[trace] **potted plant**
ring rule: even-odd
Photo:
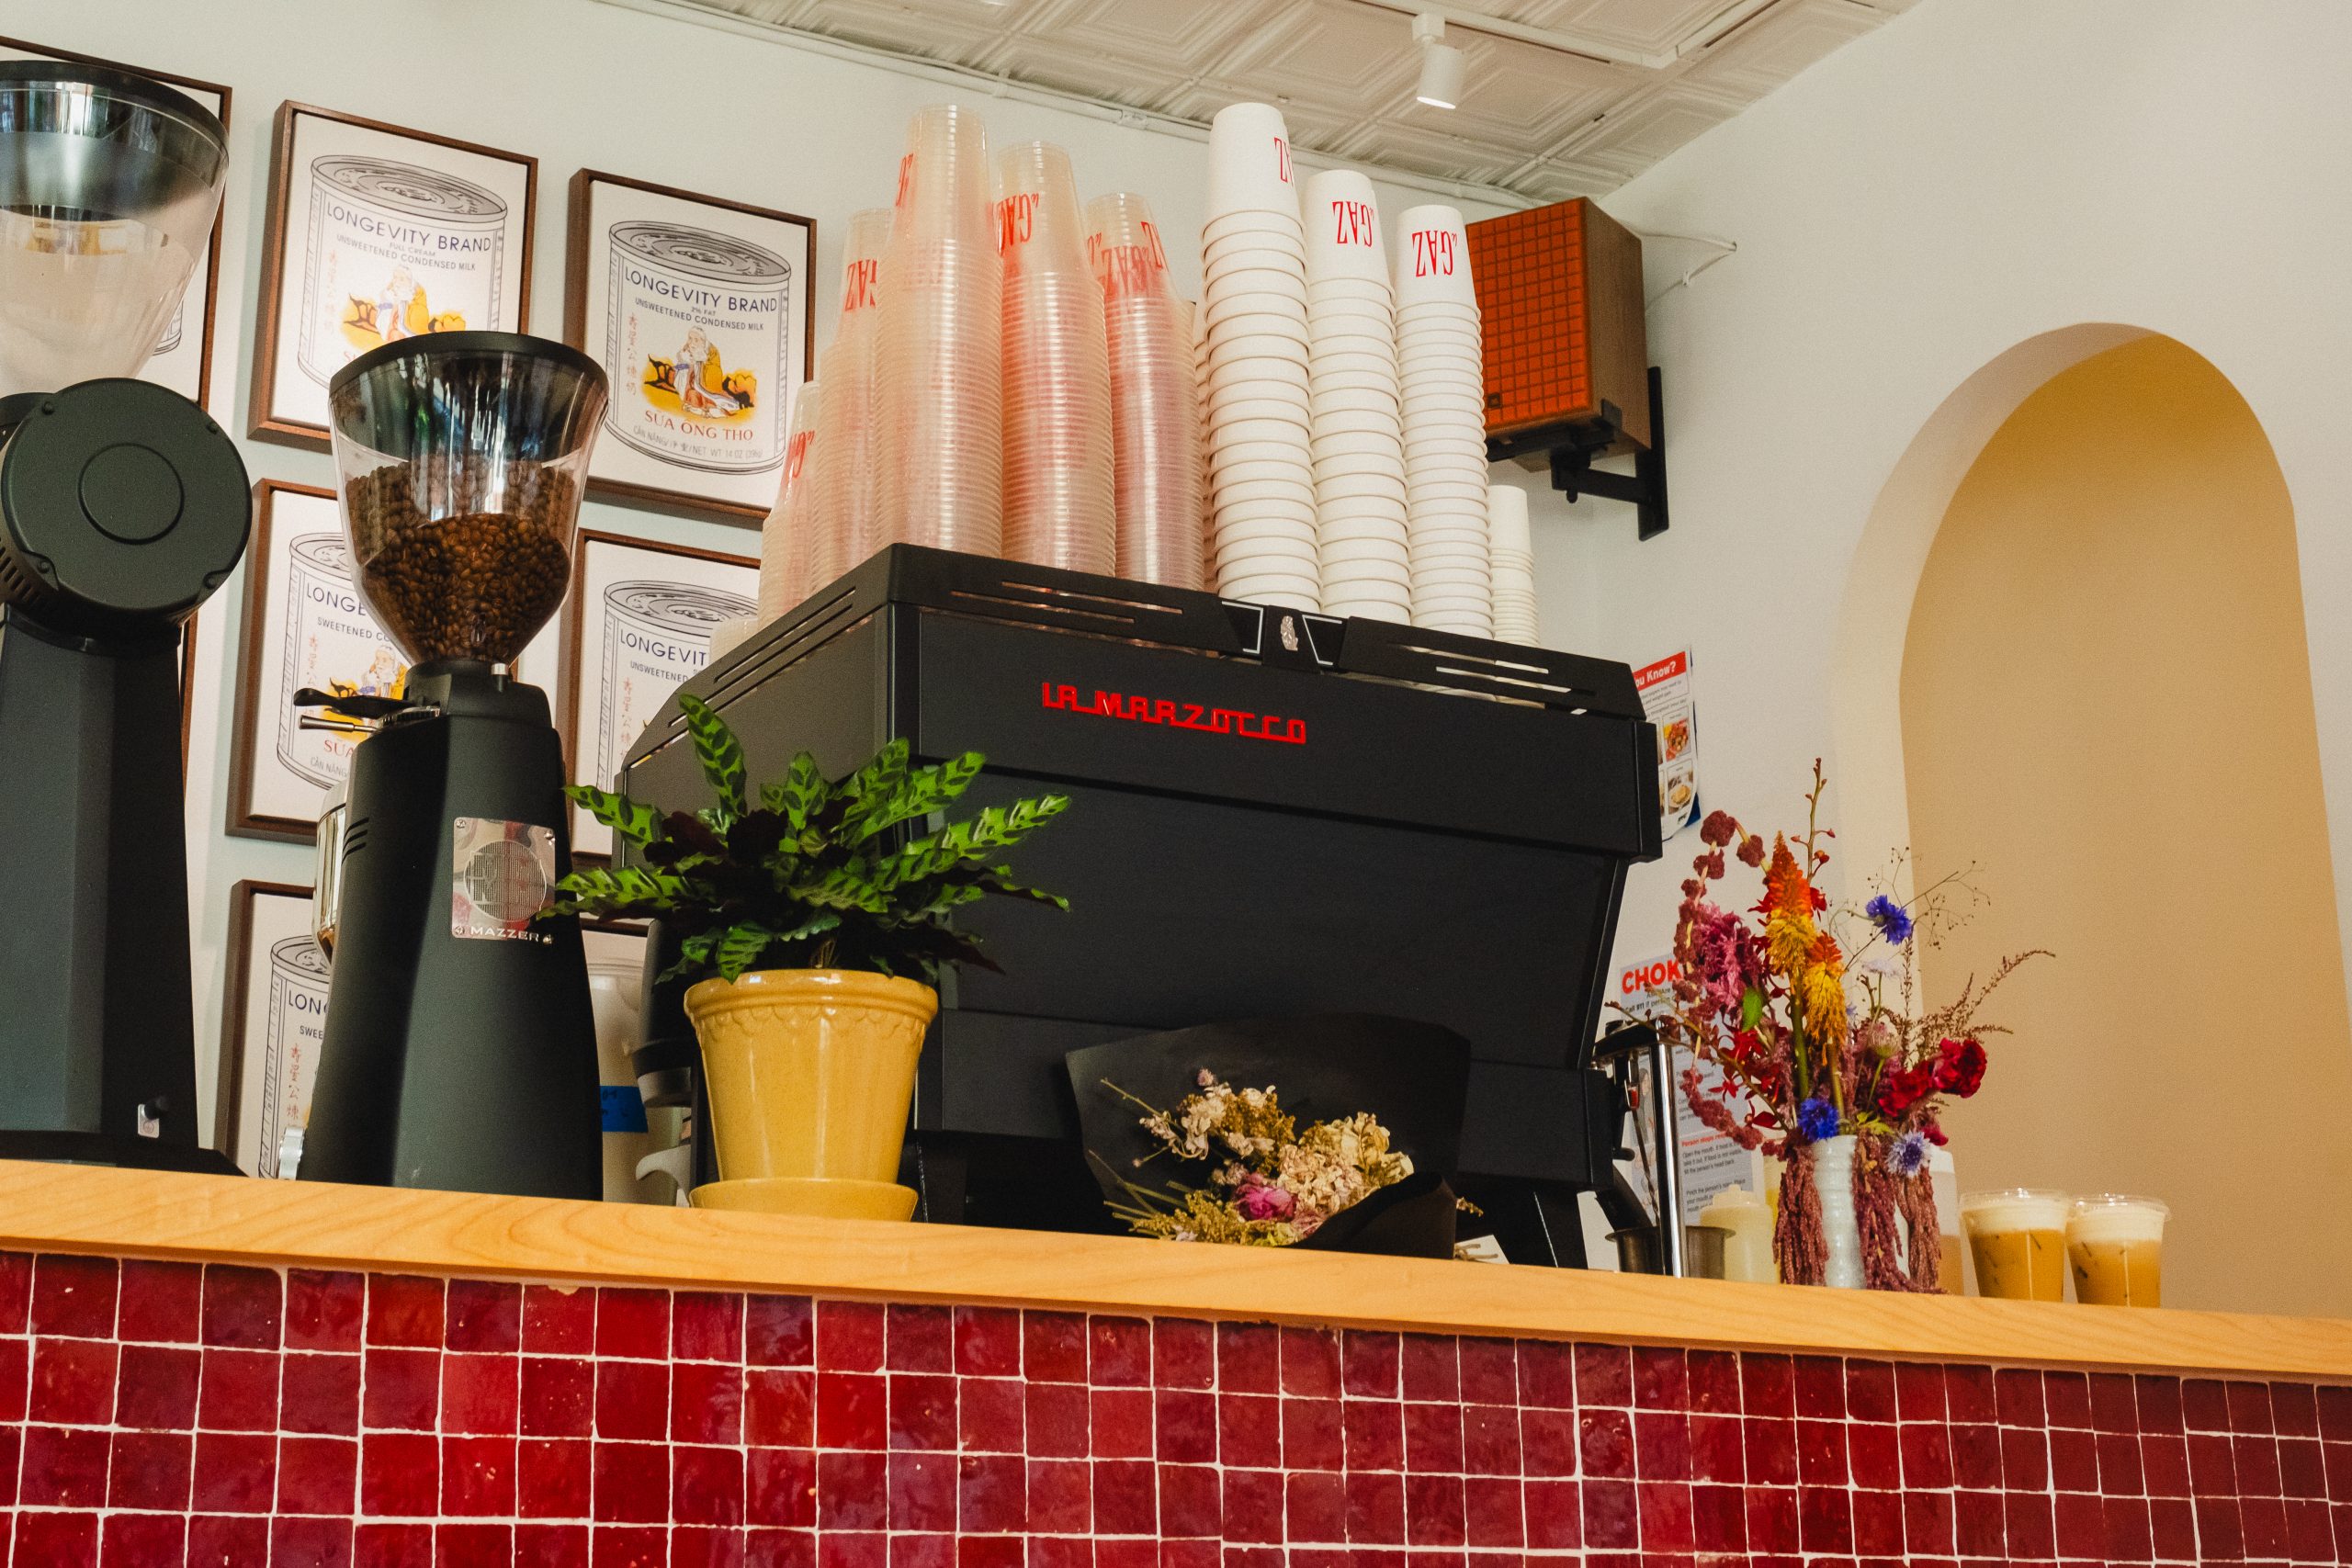
[[[1068,907],[1066,899],[1015,883],[1001,854],[1067,808],[1067,796],[1025,799],[948,824],[943,815],[980,773],[984,757],[969,752],[932,767],[910,767],[909,742],[896,739],[855,773],[830,781],[807,752],[752,796],[739,740],[713,708],[689,694],[681,699],[693,748],[716,800],[699,810],[667,812],[592,786],[571,786],[568,796],[636,848],[633,865],[575,872],[561,882],[553,913],[659,919],[678,941],[679,959],[661,978],[699,978],[684,998],[702,1049],[720,1180],[693,1191],[696,1206],[906,1220],[918,1195],[895,1182],[923,1036],[939,1003],[933,983],[947,964],[995,965],[953,921],[955,910],[990,895]]]

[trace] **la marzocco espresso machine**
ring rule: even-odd
[[[231,1171],[228,1160],[198,1144],[183,807],[181,627],[241,559],[251,522],[246,474],[231,439],[198,405],[164,388],[131,379],[166,331],[214,222],[228,160],[220,120],[180,94],[129,73],[52,62],[0,62],[0,1156]]]
[[[1106,1223],[1080,1148],[1066,1051],[1194,1025],[1310,1014],[1375,1013],[1445,1026],[1472,1044],[1455,1188],[1474,1199],[1513,1262],[1584,1262],[1576,1193],[1612,1188],[1626,1101],[1591,1060],[1626,869],[1661,852],[1656,741],[1625,665],[1361,619],[1334,619],[1178,590],[903,546],[888,548],[710,664],[682,688],[715,705],[739,734],[753,779],[776,777],[803,749],[838,776],[899,735],[926,761],[978,750],[989,762],[967,800],[983,806],[1050,791],[1072,796],[1069,812],[1019,851],[1022,880],[1069,897],[1070,912],[1001,899],[965,911],[1003,972],[946,976],[940,1015],[920,1061],[906,1182],[919,1187],[925,1220],[1095,1230]],[[700,806],[705,789],[673,697],[632,748],[621,776],[626,794],[667,810]],[[695,1046],[672,988],[650,989],[639,1080],[655,1105],[692,1093]]]
[[[576,921],[536,919],[571,867],[564,766],[544,692],[514,680],[508,667],[563,600],[587,461],[607,396],[605,376],[587,356],[554,342],[503,333],[454,333],[403,339],[360,355],[330,380],[330,418],[349,555],[368,608],[411,663],[401,697],[376,706],[374,729],[355,747],[339,848],[341,869],[327,1014],[300,1179],[591,1200],[602,1191],[600,1094],[588,979]]]

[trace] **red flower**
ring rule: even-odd
[[[1939,1043],[1939,1055],[1934,1068],[1935,1089],[1963,1099],[1973,1096],[1981,1086],[1987,1066],[1987,1054],[1979,1041],[1973,1036],[1960,1040],[1946,1038]]]
[[[1702,843],[1718,848],[1728,843],[1738,829],[1736,822],[1727,812],[1718,809],[1709,814],[1701,824],[1700,837]]]
[[[1752,867],[1759,866],[1764,860],[1765,847],[1760,838],[1752,836],[1742,841],[1736,856],[1743,863]]]
[[[1938,1073],[1939,1062],[1925,1061],[1909,1067],[1889,1071],[1882,1077],[1878,1097],[1881,1109],[1890,1121],[1899,1121],[1915,1104],[1939,1090]]]
[[[1939,1146],[1948,1146],[1949,1138],[1937,1123],[1929,1122],[1923,1125],[1921,1132],[1928,1140]]]

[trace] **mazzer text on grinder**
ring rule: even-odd
[[[573,919],[536,919],[570,863],[564,765],[544,693],[513,679],[508,667],[563,599],[586,464],[607,395],[605,374],[582,353],[516,333],[452,333],[395,341],[353,360],[330,381],[331,425],[351,560],[369,611],[411,663],[402,697],[380,704],[376,728],[355,748],[339,845],[342,867],[327,1015],[300,1179],[594,1200],[601,1192],[600,1100],[590,998],[579,930]]]
[[[228,1170],[226,1159],[198,1145],[181,749],[181,627],[238,564],[250,527],[246,474],[231,440],[199,407],[164,388],[131,379],[167,329],[213,223],[228,161],[220,120],[183,96],[130,73],[51,62],[0,62],[0,1156]]]

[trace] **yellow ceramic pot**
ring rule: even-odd
[[[864,972],[831,970],[749,971],[731,983],[713,977],[689,988],[684,1005],[698,1035],[707,1079],[717,1162],[732,1207],[764,1207],[781,1213],[840,1214],[844,1208],[825,1199],[821,1183],[839,1182],[866,1190],[895,1183],[912,1098],[916,1063],[939,1000],[934,990],[920,982]],[[772,1204],[745,1201],[753,1181],[774,1193]]]

